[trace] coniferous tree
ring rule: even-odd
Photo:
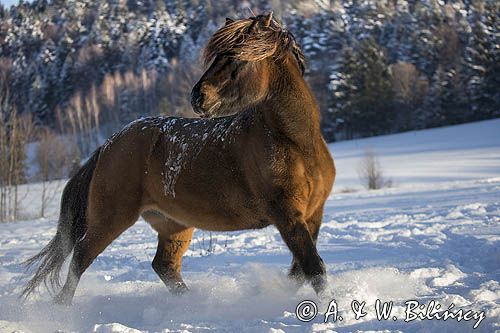
[[[500,115],[500,93],[498,88],[500,85],[500,49],[499,47],[500,37],[497,29],[496,33],[494,28],[498,28],[498,23],[494,24],[498,18],[491,12],[485,9],[487,5],[484,1],[474,1],[471,7],[471,30],[465,51],[464,62],[468,70],[467,91],[470,101],[470,106],[472,113],[469,120],[475,120]],[[500,5],[491,4],[490,6],[497,7],[496,10],[500,10]]]
[[[361,41],[359,48],[359,61],[361,65],[360,82],[359,91],[354,102],[355,107],[358,111],[355,116],[354,121],[356,127],[362,135],[367,136],[387,133],[390,126],[394,119],[394,114],[392,104],[392,95],[391,78],[387,63],[383,51],[372,37]]]
[[[358,111],[355,107],[355,102],[358,98],[359,91],[359,87],[361,83],[361,79],[359,73],[361,73],[361,65],[356,57],[357,55],[351,47],[345,46],[342,51],[338,63],[330,77],[330,89],[332,93],[331,103],[328,110],[328,118],[329,122],[333,127],[329,130],[338,138],[352,138],[356,132],[353,126],[354,119],[356,119]]]

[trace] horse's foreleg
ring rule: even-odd
[[[294,256],[292,260],[291,266],[288,274],[289,278],[296,282],[298,286],[299,286],[303,285],[306,280],[306,278],[297,258]]]
[[[276,224],[276,225],[283,239],[291,251],[295,259],[302,270],[306,279],[310,281],[317,294],[319,294],[326,288],[326,270],[323,261],[319,255],[316,248],[312,237],[305,220],[296,217],[282,220],[283,221]],[[299,268],[299,267],[295,268],[296,272]]]
[[[323,214],[323,206],[319,207],[313,215],[307,219],[306,223],[310,234],[312,238],[315,246],[316,245],[320,227],[322,222]],[[296,257],[293,257],[289,273],[289,277],[296,281],[300,286],[304,283],[306,278],[298,260]]]
[[[194,228],[180,225],[158,213],[148,212],[142,215],[152,226],[158,233],[158,244],[157,251],[152,264],[154,270],[170,291],[174,294],[181,294],[188,289],[181,276],[182,257],[187,250],[191,241]]]

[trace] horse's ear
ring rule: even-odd
[[[271,25],[273,17],[273,13],[272,11],[265,17],[264,26],[265,27],[269,27]]]
[[[236,22],[232,19],[227,17],[225,19],[225,24],[226,26],[234,22]]]
[[[248,28],[247,29],[247,33],[249,33],[249,34],[253,32],[255,32],[258,27],[258,21],[256,20],[252,20],[252,22]]]

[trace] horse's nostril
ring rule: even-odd
[[[200,95],[196,95],[194,98],[194,103],[199,106],[201,106],[202,102],[202,96]]]
[[[201,104],[202,106],[203,97],[200,93],[198,89],[193,89],[191,96],[191,103],[195,112],[197,113],[201,113]]]

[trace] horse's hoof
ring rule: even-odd
[[[317,295],[321,297],[325,292],[327,288],[327,281],[326,274],[319,274],[321,275],[317,275],[312,278],[311,279],[311,284]]]
[[[189,291],[189,289],[184,282],[177,282],[170,288],[170,292],[175,295],[182,295]]]
[[[306,282],[306,278],[304,274],[302,273],[295,274],[293,273],[289,273],[288,275],[288,279],[291,281],[299,288]]]

